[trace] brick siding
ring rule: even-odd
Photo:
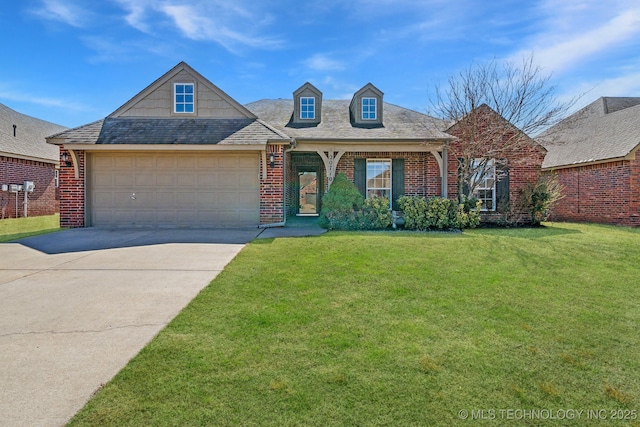
[[[513,210],[514,203],[519,197],[520,191],[525,188],[527,184],[536,182],[541,174],[541,168],[546,152],[541,146],[530,140],[530,144],[517,144],[511,149],[500,153],[500,159],[506,159],[509,170],[509,188],[510,214],[527,216],[527,212],[517,212]],[[462,142],[458,140],[450,144],[448,155],[448,183],[447,187],[448,197],[454,199],[458,199],[458,158],[462,156]],[[502,219],[505,215],[498,212],[482,212],[483,221],[493,221]],[[486,119],[479,121],[481,125],[488,126],[499,117],[489,112]],[[453,135],[462,138],[466,129],[453,127],[448,132]],[[510,132],[504,132],[505,141],[512,138],[517,134]]]
[[[336,173],[343,172],[352,182],[354,179],[354,158],[377,159],[393,159],[400,158],[405,159],[405,175],[404,194],[408,196],[417,196],[428,197],[441,195],[441,178],[438,163],[431,153],[427,152],[350,152],[343,155],[338,163]]]
[[[560,200],[550,220],[563,221],[589,222],[633,226],[640,226],[640,163],[639,159],[635,159],[561,169],[551,172],[557,174],[559,180],[563,187],[564,198]]]
[[[33,181],[35,185],[34,193],[28,193],[28,203],[27,216],[53,215],[59,211],[59,203],[56,196],[57,191],[55,187],[55,165],[43,162],[0,156],[0,184],[22,184],[26,181]],[[0,218],[16,218],[16,193],[0,192],[0,208],[4,212],[0,212]],[[24,217],[24,193],[18,192],[18,201],[17,217]]]
[[[264,180],[262,170],[265,165],[261,164],[260,179],[260,223],[265,224],[284,222],[284,190],[283,186],[284,172],[284,147],[281,145],[269,145],[267,148],[267,176]],[[274,166],[270,167],[269,157],[272,152],[274,155]]]
[[[59,190],[60,202],[60,223],[61,227],[67,227],[71,228],[84,227],[85,223],[85,190],[84,185],[85,161],[86,155],[84,151],[76,151],[79,163],[79,178],[75,178],[74,166],[65,166],[61,159],[60,174],[60,179],[61,185]],[[68,153],[62,146],[59,154]],[[69,159],[73,158],[68,154]]]

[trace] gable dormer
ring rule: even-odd
[[[171,118],[256,118],[253,114],[183,61],[174,67],[111,114],[109,118],[124,117]]]
[[[352,125],[359,127],[383,127],[383,93],[369,82],[365,86],[355,93],[350,104],[350,116]]]
[[[292,123],[300,125],[316,125],[321,122],[322,102],[322,92],[310,83],[306,81],[300,88],[293,92],[294,106],[294,110],[292,119]]]

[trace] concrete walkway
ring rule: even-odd
[[[88,228],[68,230],[0,245],[0,426],[63,426],[87,401],[101,385],[107,382],[204,288],[245,245],[264,231],[259,229],[226,230],[110,230]]]

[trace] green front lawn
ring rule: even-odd
[[[640,418],[640,230],[592,225],[554,224],[541,229],[473,230],[458,234],[434,233],[328,233],[319,237],[255,241],[246,247],[207,288],[77,415],[70,425],[142,425],[289,426],[378,425],[409,426],[504,425],[517,420],[523,425],[629,425],[629,421],[612,421],[612,417]],[[548,418],[523,420],[525,410],[538,410],[529,415]]]
[[[25,218],[10,218],[0,220],[0,243],[51,232],[60,230],[59,219],[59,214],[54,215],[29,217]]]

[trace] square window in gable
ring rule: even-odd
[[[194,113],[194,83],[174,83],[174,113]]]
[[[315,97],[300,97],[300,119],[315,119]]]
[[[362,97],[362,120],[376,120],[377,118],[376,102],[376,98]]]

